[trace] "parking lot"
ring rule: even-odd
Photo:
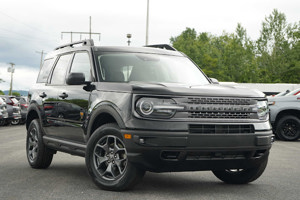
[[[300,140],[293,142],[276,141],[272,148],[268,166],[264,174],[256,181],[247,185],[229,185],[221,182],[210,172],[192,172],[170,173],[146,173],[143,181],[132,190],[124,192],[111,192],[98,189],[94,184],[90,178],[85,167],[84,158],[73,156],[67,154],[61,153],[56,154],[50,167],[45,170],[37,170],[30,168],[26,160],[25,147],[25,136],[26,132],[24,125],[0,127],[0,200],[35,199],[129,199],[216,199],[229,200],[237,199],[250,200],[260,199],[273,200],[278,199],[292,200],[299,199],[300,193]]]

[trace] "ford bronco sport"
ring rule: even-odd
[[[58,47],[46,57],[34,87],[29,92],[29,105],[26,124],[27,134],[26,150],[29,164],[34,168],[47,168],[51,163],[54,154],[58,151],[85,157],[87,169],[95,184],[106,190],[124,190],[134,187],[147,171],[156,172],[169,172],[210,170],[221,180],[227,183],[244,184],[255,180],[261,175],[266,167],[273,138],[269,117],[267,100],[261,92],[241,88],[222,86],[213,82],[186,56],[169,45],[158,45],[149,47],[96,47],[91,40],[85,40]]]

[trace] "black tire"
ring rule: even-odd
[[[109,190],[117,191],[121,191],[130,189],[140,181],[144,175],[145,171],[138,168],[131,163],[129,161],[127,157],[127,151],[125,146],[123,142],[122,136],[119,127],[115,124],[105,124],[98,128],[92,135],[88,142],[86,152],[86,165],[89,173],[96,185],[102,189]]]
[[[40,169],[44,169],[49,167],[52,161],[53,157],[53,151],[52,151],[44,145],[42,137],[41,127],[39,121],[35,118],[30,124],[28,130],[27,129],[26,149],[27,159],[29,163],[32,168]]]
[[[281,140],[292,141],[298,140],[300,137],[300,119],[295,116],[292,115],[288,115],[283,117],[278,121],[276,128],[276,134]]]
[[[19,119],[15,120],[15,119],[11,121],[11,122],[12,125],[16,125],[20,124],[20,120]]]
[[[223,170],[213,171],[213,174],[218,178],[224,182],[226,183],[233,184],[246,184],[255,180],[261,176],[265,169],[267,165],[268,160],[266,159],[265,161],[261,163],[258,167],[246,169],[233,169]]]
[[[5,122],[5,120],[3,119],[1,120],[0,121],[0,126],[4,126]]]

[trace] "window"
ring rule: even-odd
[[[65,82],[66,73],[70,59],[72,55],[73,54],[68,54],[66,55],[62,55],[59,59],[57,63],[53,72],[51,83],[52,84],[64,84]]]
[[[99,74],[100,79],[105,82],[126,82],[137,81],[141,82],[164,83],[174,83],[183,84],[191,86],[196,85],[201,85],[210,84],[206,77],[196,65],[187,58],[182,56],[175,56],[154,54],[134,53],[112,53],[102,54],[102,52],[96,52],[98,63],[98,70],[102,74]]]
[[[37,81],[37,83],[46,83],[52,67],[55,60],[54,58],[50,58],[50,59],[45,60],[39,74]]]
[[[71,69],[70,73],[71,72],[77,72],[84,73],[86,82],[87,81],[91,81],[91,69],[89,57],[88,53],[84,52],[79,52],[81,53],[76,53],[74,58],[73,61]]]

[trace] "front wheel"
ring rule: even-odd
[[[144,175],[145,171],[139,169],[135,166],[128,160],[128,156],[126,147],[124,144],[119,127],[115,124],[105,124],[96,130],[91,137],[87,145],[86,156],[86,164],[88,171],[96,185],[103,189],[108,190],[112,190],[119,191],[126,190],[131,188],[141,180]]]
[[[219,170],[213,171],[213,174],[218,178],[224,182],[226,183],[233,184],[246,184],[255,180],[261,176],[265,169],[267,165],[267,160],[268,162],[267,158],[265,161],[261,163],[258,167],[246,169],[233,169]]]
[[[278,121],[278,122],[276,130],[276,134],[280,139],[288,141],[294,141],[299,139],[300,137],[300,120],[296,117],[292,115],[288,115],[283,117]]]

